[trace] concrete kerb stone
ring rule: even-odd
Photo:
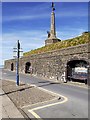
[[[2,97],[2,118],[25,118],[23,116],[14,104],[7,95],[0,96]],[[3,92],[2,95],[4,92],[3,90]]]

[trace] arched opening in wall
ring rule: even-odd
[[[71,60],[73,61],[69,61],[67,64],[67,77],[66,75],[67,79],[67,80],[71,81],[84,82],[86,83],[84,84],[87,84],[88,74],[88,63],[86,61],[82,60]]]
[[[14,69],[14,65],[15,64],[11,63],[11,71],[15,70]]]
[[[28,61],[25,65],[25,73],[30,73],[30,69],[31,63],[29,62]]]

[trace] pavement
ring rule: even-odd
[[[9,118],[7,119],[16,118],[28,118],[28,116],[23,112],[21,108],[24,106],[31,105],[38,103],[42,103],[40,102],[51,100],[55,98],[57,96],[53,95],[52,95],[46,92],[41,90],[34,86],[28,84],[24,84],[22,83],[18,86],[16,86],[16,83],[14,81],[2,80],[2,89],[0,89],[0,97],[1,103],[0,101],[2,108],[1,106],[1,111],[0,113],[2,113],[0,116],[2,118]]]
[[[24,117],[17,108],[7,95],[6,96],[3,90],[2,91],[3,96],[1,96],[0,97],[2,97],[2,118],[9,118],[7,119],[14,118],[24,118]]]
[[[11,100],[5,93],[2,88],[2,83],[0,80],[0,119],[4,118],[2,119],[8,118],[6,119],[17,118],[24,118],[24,117],[15,105]]]

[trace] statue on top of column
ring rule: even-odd
[[[52,4],[52,11],[56,10],[55,9],[53,1]]]

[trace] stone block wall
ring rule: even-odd
[[[62,49],[56,50],[49,52],[43,53],[41,54],[31,55],[27,57],[20,58],[19,69],[20,67],[20,72],[25,73],[25,64],[28,62],[30,62],[33,69],[33,74],[36,75],[42,76],[45,77],[52,79],[57,79],[58,77],[58,80],[62,78],[61,77],[64,72],[66,73],[67,67],[67,63],[72,60],[84,60],[88,62],[88,64],[90,60],[88,56],[90,52],[88,50],[88,44],[82,44],[84,45],[73,46],[75,47],[70,47]],[[13,58],[12,60],[6,60],[5,63],[5,69],[6,69],[10,70],[11,68],[11,63],[14,63],[14,71],[16,68],[15,69],[16,62]]]

